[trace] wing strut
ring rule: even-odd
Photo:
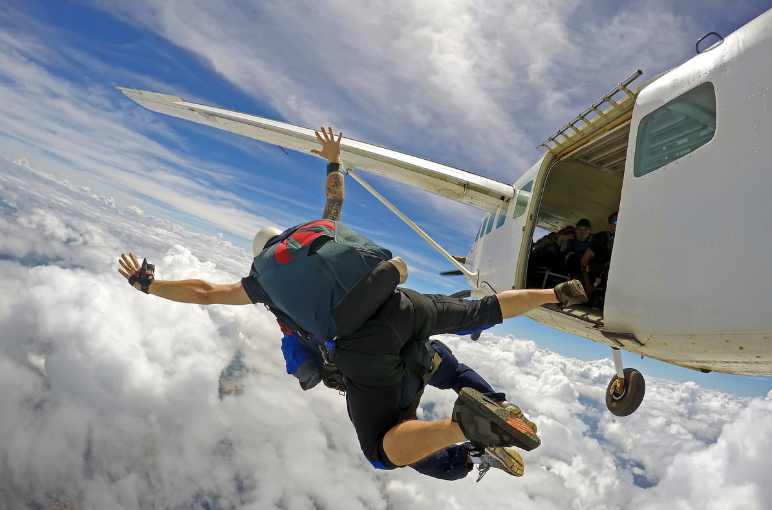
[[[353,168],[347,168],[347,173],[350,175],[375,197],[386,206],[422,237],[443,256],[455,266],[468,279],[476,290],[478,287],[478,271],[470,272],[465,266],[461,264],[435,241],[393,205],[389,202],[354,172]]]

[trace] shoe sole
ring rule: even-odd
[[[511,405],[510,407],[504,407],[509,413],[513,413],[516,417],[523,421],[532,431],[535,434],[537,434],[537,425],[533,422],[527,419],[518,406]]]
[[[490,399],[486,397],[481,393],[471,388],[463,388],[459,394],[459,398],[467,404],[472,406],[477,410],[494,425],[503,430],[503,432],[512,437],[512,441],[511,446],[515,446],[529,452],[541,445],[541,441],[527,424],[520,419],[512,416],[503,408]],[[510,446],[508,445],[488,445],[491,446]],[[492,433],[496,434],[496,431],[492,429]]]
[[[519,477],[524,475],[524,461],[518,452],[512,449],[502,448],[487,448],[488,453],[494,457],[507,468],[502,470],[513,476]]]

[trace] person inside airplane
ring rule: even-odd
[[[560,246],[558,243],[558,233],[549,233],[541,238],[534,244],[530,260],[531,264],[535,267],[551,267],[555,262],[560,250]]]
[[[546,270],[554,266],[560,251],[560,246],[557,241],[558,239],[558,234],[553,232],[546,235],[541,238],[533,244],[528,261],[527,284],[527,288],[537,288],[541,287],[541,275]]]
[[[592,296],[595,292],[595,282],[601,283],[605,278],[608,270],[611,255],[611,248],[613,245],[613,239],[615,235],[618,213],[615,212],[608,216],[608,230],[596,233],[591,237],[590,246],[584,253],[580,261],[583,283],[590,302],[593,303],[597,296]]]
[[[558,231],[556,240],[558,246],[560,250],[562,250],[562,246],[570,239],[576,238],[576,231],[574,226],[568,226]]]
[[[589,235],[590,237],[591,224],[588,219],[584,218],[576,222],[575,237],[570,238],[561,245],[560,259],[555,269],[557,273],[572,275],[578,275],[581,271],[580,261],[585,252],[590,246]]]

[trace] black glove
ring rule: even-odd
[[[346,393],[346,388],[343,376],[334,365],[325,364],[323,369],[322,382],[329,388],[337,390],[342,393]]]
[[[147,294],[149,293],[149,286],[154,282],[154,264],[148,264],[147,260],[145,257],[139,271],[132,274],[128,280],[129,284],[133,286],[136,281],[140,283],[142,291]]]

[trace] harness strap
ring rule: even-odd
[[[425,367],[421,367],[421,374],[413,368],[419,365],[414,359],[409,361],[405,358],[403,358],[409,368],[420,376],[422,380],[422,384],[420,389],[412,401],[410,406],[401,412],[399,418],[399,423],[410,420],[415,419],[417,410],[425,388],[428,382],[440,366],[442,359],[438,351],[428,342],[426,343],[432,354],[432,359],[428,371]]]

